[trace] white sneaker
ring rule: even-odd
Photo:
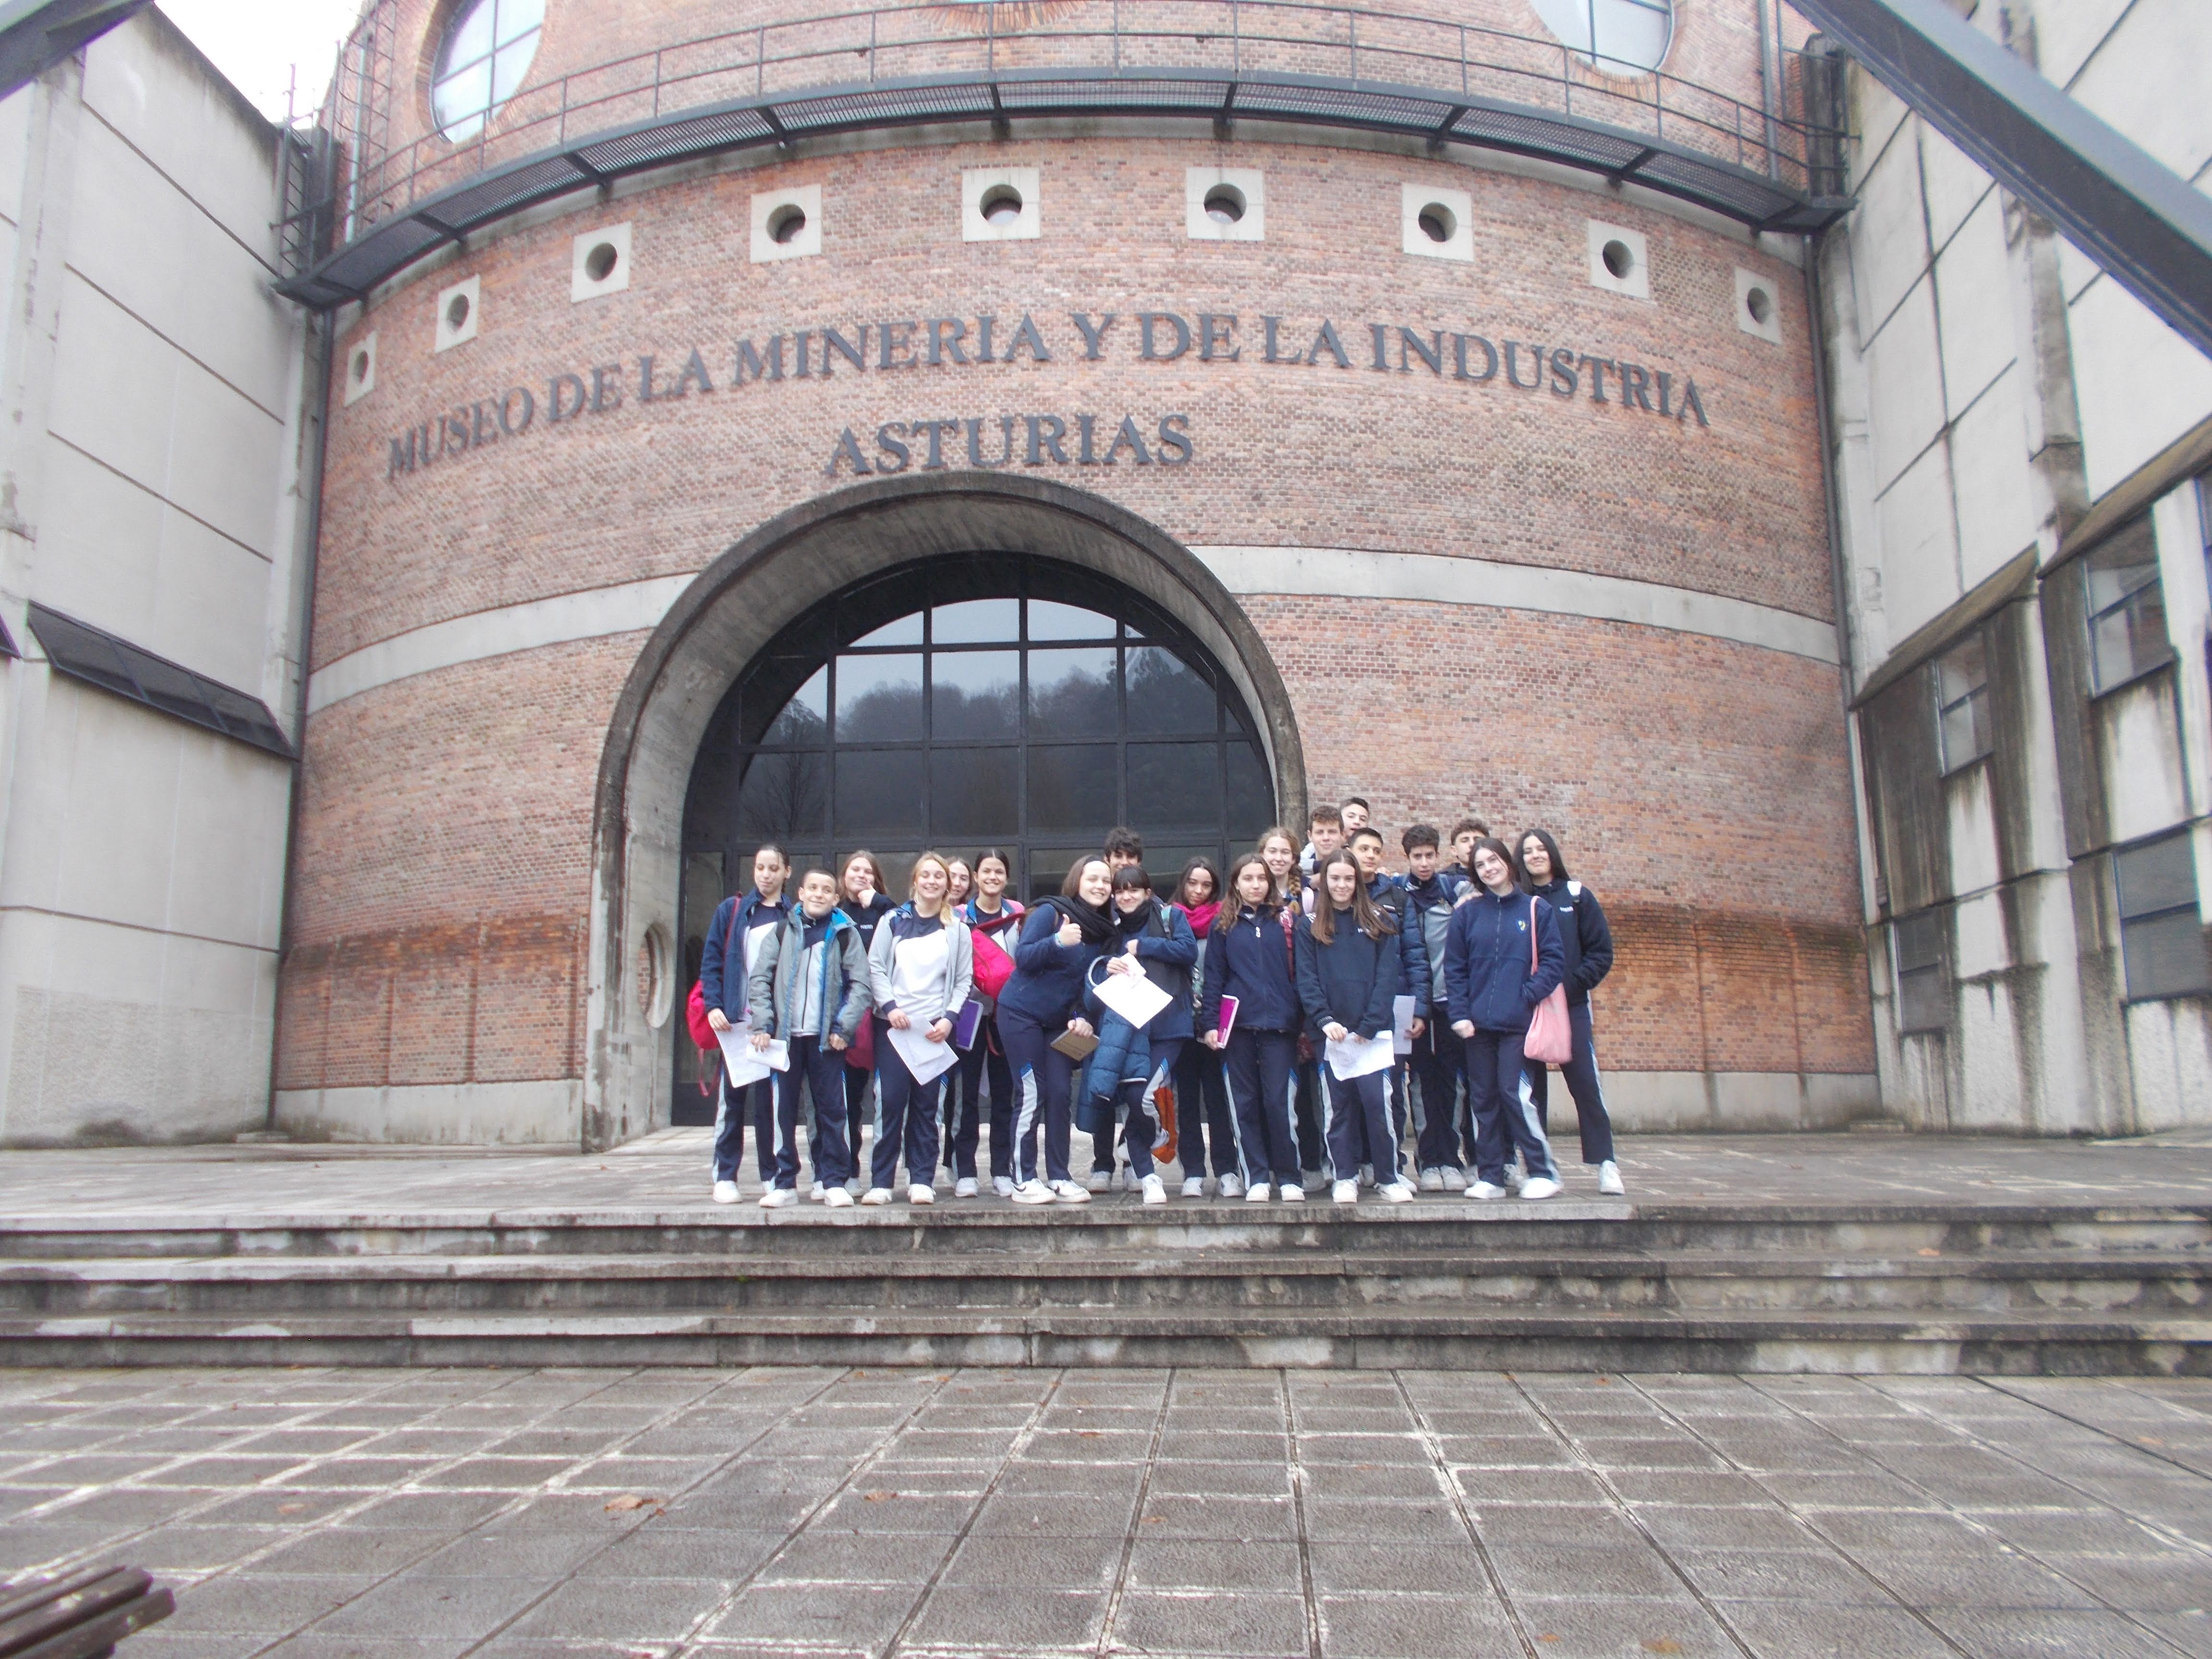
[[[934,1203],[935,1194],[933,1187],[926,1184],[916,1183],[910,1185],[908,1194],[908,1203],[915,1205],[931,1205]]]
[[[1340,1205],[1352,1205],[1358,1202],[1359,1195],[1359,1183],[1356,1181],[1338,1181],[1334,1183],[1332,1190],[1333,1201]]]
[[[1598,1176],[1598,1190],[1602,1195],[1625,1196],[1625,1188],[1617,1164],[1610,1159],[1600,1163]]]
[[[1444,1189],[1451,1192],[1463,1192],[1468,1185],[1468,1178],[1462,1170],[1456,1166],[1443,1166],[1441,1170],[1442,1182]]]
[[[738,1201],[739,1194],[738,1185],[734,1181],[716,1181],[713,1186],[712,1194],[713,1201],[719,1204],[733,1204]]]
[[[1156,1174],[1141,1178],[1139,1184],[1142,1203],[1146,1206],[1164,1205],[1169,1200],[1163,1179]]]
[[[1432,1167],[1420,1172],[1419,1187],[1422,1191],[1438,1192],[1444,1189],[1443,1176],[1440,1167]]]
[[[998,1195],[1003,1197],[1012,1197],[1016,1190],[1015,1182],[1009,1176],[994,1176],[994,1189]]]
[[[1504,1196],[1508,1189],[1503,1186],[1479,1179],[1468,1183],[1464,1189],[1464,1195],[1467,1200],[1487,1201]]]
[[[1041,1181],[1031,1181],[1014,1187],[1009,1196],[1013,1203],[1030,1206],[1050,1204],[1055,1200],[1055,1195],[1052,1188]]]
[[[1093,1169],[1089,1173],[1084,1183],[1088,1192],[1094,1194],[1104,1194],[1112,1190],[1114,1182],[1114,1171]]]
[[[890,1188],[878,1187],[868,1188],[859,1200],[862,1205],[872,1206],[887,1206],[894,1201],[894,1194]]]
[[[1232,1199],[1243,1196],[1245,1190],[1241,1176],[1232,1174],[1218,1176],[1216,1187],[1216,1196],[1224,1199]]]
[[[1181,1196],[1186,1199],[1197,1199],[1205,1197],[1205,1182],[1202,1176],[1194,1176],[1185,1178],[1182,1187]]]
[[[1091,1193],[1087,1188],[1071,1180],[1053,1183],[1050,1190],[1054,1200],[1058,1202],[1070,1204],[1086,1204],[1091,1201]]]
[[[954,1194],[956,1198],[965,1199],[976,1197],[978,1191],[978,1183],[975,1177],[960,1177],[955,1182]]]
[[[1255,1184],[1243,1194],[1247,1202],[1265,1204],[1270,1200],[1271,1190],[1268,1182],[1259,1182]]]
[[[1527,1177],[1520,1166],[1516,1164],[1507,1165],[1504,1171],[1504,1183],[1508,1188],[1517,1193],[1524,1186]]]
[[[1303,1202],[1306,1195],[1304,1188],[1302,1185],[1285,1184],[1279,1188],[1278,1195],[1280,1202]],[[1317,1177],[1312,1184],[1319,1185]]]
[[[1379,1195],[1387,1201],[1397,1204],[1407,1203],[1414,1200],[1416,1194],[1413,1188],[1401,1180],[1381,1186],[1378,1189]]]
[[[1134,1191],[1139,1188],[1141,1182],[1128,1166],[1121,1166],[1117,1175],[1116,1184],[1120,1189],[1125,1191]]]
[[[854,1202],[851,1194],[842,1186],[830,1188],[826,1191],[823,1200],[826,1208],[852,1207]]]
[[[771,1188],[763,1194],[759,1201],[760,1208],[771,1209],[790,1206],[799,1203],[799,1195],[795,1188],[783,1188],[779,1187]]]
[[[1531,1177],[1523,1182],[1518,1195],[1524,1200],[1546,1200],[1557,1196],[1562,1190],[1560,1182],[1548,1177]]]
[[[807,1196],[810,1202],[821,1203],[825,1201],[828,1189],[821,1181],[817,1180],[812,1183]]]

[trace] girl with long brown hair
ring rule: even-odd
[[[1301,1002],[1317,1048],[1356,1038],[1367,1042],[1393,1030],[1393,1008],[1400,979],[1401,941],[1395,918],[1372,902],[1365,878],[1352,854],[1341,851],[1328,855],[1316,873],[1314,911],[1296,926],[1296,958]],[[1372,1164],[1379,1194],[1391,1202],[1409,1202],[1415,1194],[1401,1178],[1398,1146],[1389,1108],[1387,1069],[1350,1078],[1339,1076],[1334,1062],[1325,1057],[1321,1068],[1329,1103],[1325,1139],[1336,1203],[1357,1202],[1360,1164]]]

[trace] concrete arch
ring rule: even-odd
[[[1224,668],[1257,720],[1281,811],[1294,823],[1304,811],[1304,761],[1286,689],[1258,633],[1227,588],[1188,549],[1140,518],[1097,495],[1041,479],[969,471],[867,481],[817,498],[764,523],[725,551],[675,600],[638,655],[610,721],[595,792],[582,1134],[587,1146],[611,1145],[666,1121],[672,1044],[684,1035],[680,1008],[654,1026],[647,1016],[669,1000],[640,981],[647,938],[674,938],[684,798],[698,746],[722,696],[755,656],[808,609],[864,576],[920,558],[978,553],[1030,555],[1080,567],[1136,591],[1184,625]]]

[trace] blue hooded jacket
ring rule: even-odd
[[[1454,910],[1447,943],[1445,970],[1449,1012],[1452,1022],[1470,1021],[1480,1030],[1525,1033],[1534,1010],[1561,982],[1565,958],[1556,915],[1548,903],[1517,889],[1501,897],[1485,890]],[[1536,969],[1531,973],[1531,926],[1534,927]]]
[[[707,1008],[720,1008],[732,1025],[745,1024],[748,1004],[748,975],[743,951],[744,937],[757,922],[783,925],[793,907],[789,900],[767,901],[756,888],[740,897],[726,898],[715,909],[705,937],[699,977]],[[735,950],[738,957],[730,971],[726,971],[725,950]],[[735,909],[734,935],[732,932],[732,906]]]
[[[1309,1029],[1316,1044],[1325,1042],[1324,1026],[1334,1020],[1364,1040],[1392,1030],[1395,998],[1399,993],[1401,959],[1400,935],[1390,932],[1379,939],[1370,938],[1346,912],[1335,916],[1334,938],[1324,945],[1314,933],[1311,918],[1301,917],[1297,925],[1296,951],[1299,989]]]
[[[1292,969],[1292,953],[1279,911],[1245,907],[1226,925],[1218,918],[1206,953],[1203,993],[1197,1028],[1201,1033],[1219,1029],[1223,995],[1237,997],[1240,1005],[1234,1029],[1294,1033],[1302,1026],[1302,1012]]]

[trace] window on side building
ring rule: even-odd
[[[2148,516],[2136,520],[2082,558],[2089,639],[2093,691],[2100,693],[2124,684],[2169,659],[2172,654],[2151,522]]]
[[[1950,1000],[1943,960],[1944,912],[1935,908],[1900,919],[1893,925],[1893,936],[1898,987],[1899,1030],[1904,1034],[1940,1031],[1947,1027]]]
[[[2116,853],[2114,861],[2127,999],[2133,1000],[2160,999],[2212,991],[2212,963],[2199,910],[2191,833],[2184,830]]]
[[[1947,776],[1990,753],[1993,747],[1989,706],[1985,638],[1978,629],[1936,660],[1934,672],[1942,769]]]

